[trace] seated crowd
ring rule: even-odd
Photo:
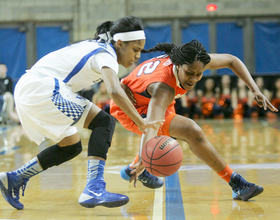
[[[253,98],[249,90],[243,81],[238,78],[227,75],[223,75],[219,80],[214,80],[214,78],[206,78],[204,82],[200,84],[202,88],[194,88],[179,99],[176,100],[176,113],[195,119],[202,118],[202,119],[229,118],[239,119],[244,118],[261,118],[265,117],[270,118],[276,118],[280,117],[280,114],[271,112],[268,109],[266,112],[263,108],[259,108]],[[255,77],[255,80],[262,93],[269,99],[274,106],[280,110],[280,78],[274,78],[272,81],[271,89],[266,88],[263,77]],[[232,77],[236,81],[232,83]]]

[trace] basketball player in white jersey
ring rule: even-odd
[[[19,202],[19,192],[21,187],[24,192],[27,180],[35,175],[53,166],[57,166],[77,156],[82,150],[82,144],[76,127],[82,127],[92,130],[89,140],[88,149],[88,165],[87,184],[79,199],[80,205],[90,208],[100,205],[108,207],[116,207],[126,204],[129,200],[128,196],[107,192],[105,188],[106,184],[103,177],[105,162],[115,126],[115,119],[92,103],[76,93],[86,87],[104,80],[108,92],[119,107],[138,125],[140,130],[144,131],[148,128],[155,128],[154,124],[161,124],[161,121],[147,123],[140,116],[120,86],[118,75],[118,64],[129,67],[140,58],[140,53],[145,43],[145,36],[142,23],[140,19],[132,16],[128,16],[113,22],[107,21],[98,26],[94,39],[76,43],[46,55],[21,77],[15,88],[15,100],[18,112],[23,128],[33,141],[39,145],[46,137],[52,139],[56,144],[45,149],[26,164],[14,171],[0,173],[0,187],[3,196],[10,205],[17,209],[23,209],[23,204]]]

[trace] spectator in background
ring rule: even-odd
[[[256,102],[254,100],[252,106],[252,111],[251,116],[255,118],[261,117],[265,117],[267,113],[267,111],[266,111],[262,108],[260,108],[258,107]],[[255,80],[257,85],[262,93],[269,99],[267,100],[271,100],[271,94],[269,90],[264,87],[264,81],[263,77],[257,77]]]
[[[238,77],[237,88],[238,89],[234,89],[232,95],[232,105],[234,109],[233,115],[234,113],[234,118],[238,119],[243,118],[250,118],[252,109],[253,98],[245,83],[239,78]]]
[[[222,115],[221,108],[218,104],[219,91],[218,90],[215,85],[215,81],[211,78],[209,78],[205,80],[204,91],[198,90],[197,92],[198,96],[198,100],[200,107],[201,105],[202,118],[220,118]]]
[[[13,83],[12,79],[8,76],[7,75],[8,68],[7,68],[6,64],[2,63],[0,63],[0,93],[3,94],[6,92],[11,92],[9,93],[13,94]]]
[[[184,95],[178,99],[176,99],[175,110],[176,108],[176,113],[188,117],[192,119],[196,119],[200,118],[201,114],[200,106],[199,106],[197,94],[195,87],[195,86]],[[179,108],[179,112],[178,110]]]
[[[99,87],[98,91],[94,94],[92,98],[92,102],[100,108],[108,113],[110,113],[110,99],[111,99],[109,94],[108,93],[104,82],[103,81],[99,83]]]
[[[16,112],[14,103],[13,90],[13,83],[12,79],[8,76],[7,75],[8,68],[7,68],[6,64],[2,63],[0,63],[0,112],[5,112],[7,113],[8,119],[12,120],[14,122],[19,123],[19,118]]]
[[[224,118],[231,118],[233,115],[233,110],[231,98],[232,94],[231,81],[231,77],[228,75],[226,74],[221,77],[220,91],[219,102],[220,107],[221,105],[221,110],[223,114]]]

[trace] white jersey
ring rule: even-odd
[[[88,40],[70,45],[61,49],[48,54],[42,58],[29,70],[27,70],[27,73],[33,73],[37,75],[50,76],[64,82],[67,85],[71,87],[74,92],[79,91],[86,87],[99,82],[102,80],[102,76],[101,71],[102,67],[106,66],[114,70],[118,74],[119,67],[117,61],[117,56],[112,44],[105,43],[101,43],[94,40]]]
[[[94,40],[88,40],[74,44],[53,52],[43,57],[29,70],[19,80],[15,88],[14,96],[18,114],[24,129],[31,139],[38,144],[46,137],[51,139],[57,143],[64,138],[72,135],[77,132],[77,127],[83,127],[85,120],[92,105],[90,101],[78,95],[76,92],[84,88],[102,80],[101,68],[105,66],[111,68],[117,75],[118,71],[117,55],[111,44],[100,43]]]

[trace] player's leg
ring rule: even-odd
[[[73,134],[73,135],[66,137],[60,142],[43,150],[35,157],[18,169],[11,172],[6,172],[0,173],[0,186],[1,192],[6,201],[16,209],[23,209],[23,204],[19,202],[19,194],[21,188],[23,196],[26,185],[27,181],[32,177],[49,168],[53,166],[57,166],[75,157],[82,151],[82,147],[80,139],[78,133]]]
[[[64,83],[60,82],[56,79],[49,77],[43,79],[33,74],[24,74],[23,79],[18,82],[15,92],[15,97],[17,108],[23,127],[28,135],[39,145],[44,137],[52,139],[56,144],[45,149],[27,163],[18,169],[12,172],[4,173],[0,173],[0,183],[1,191],[6,200],[14,207],[21,210],[23,206],[19,201],[19,193],[20,187],[24,191],[27,182],[30,178],[43,171],[53,166],[56,166],[77,156],[82,150],[81,141],[76,128],[70,125],[78,122],[86,116],[90,107],[90,102],[80,98],[68,87]],[[27,80],[30,83],[26,84]]]
[[[197,157],[203,161],[231,186],[234,194],[233,197],[235,199],[241,199],[245,201],[259,194],[263,191],[263,187],[247,182],[243,177],[232,170],[225,162],[208,140],[205,135],[201,128],[192,120],[188,118],[179,115],[175,115],[170,124],[169,131],[169,135],[179,140],[186,141],[192,151]]]
[[[124,195],[112,193],[106,191],[106,184],[103,177],[104,171],[105,162],[107,157],[108,150],[111,144],[112,137],[115,127],[115,118],[101,109],[94,105],[92,105],[91,109],[87,117],[85,122],[84,127],[92,130],[89,140],[88,147],[88,165],[87,184],[84,190],[79,199],[79,204],[85,207],[90,208],[100,205],[108,207],[114,207],[121,206],[125,204],[129,201],[128,197]]]

